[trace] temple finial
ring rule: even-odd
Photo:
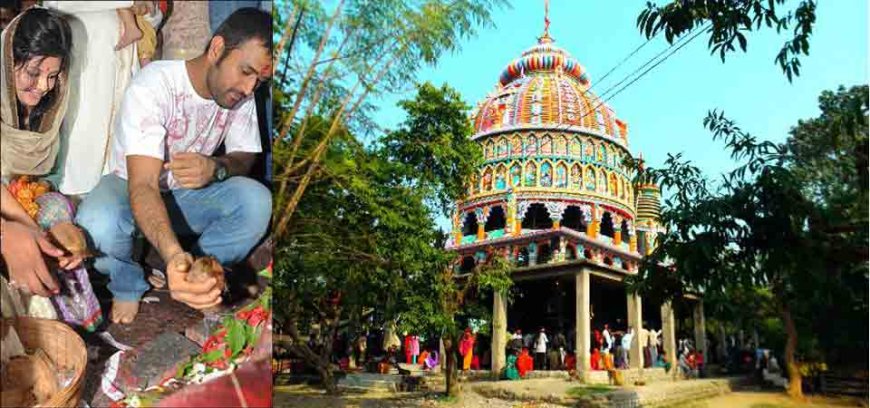
[[[549,0],[544,0],[545,15],[544,18],[544,36],[549,36],[549,25],[550,23],[548,15],[549,15]]]
[[[549,17],[549,0],[544,0],[544,12],[545,10],[544,19],[544,31],[541,37],[538,38],[538,44],[548,44],[553,42],[553,40],[549,34],[549,26],[550,22]]]

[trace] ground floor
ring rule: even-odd
[[[582,376],[595,369],[603,369],[597,360],[605,342],[601,337],[606,327],[615,344],[611,351],[619,347],[622,337],[631,332],[631,340],[627,341],[625,369],[655,366],[657,354],[664,353],[675,367],[680,340],[689,340],[694,348],[706,358],[708,349],[705,328],[703,303],[699,297],[693,297],[663,304],[646,301],[639,296],[626,292],[625,271],[598,266],[580,261],[546,264],[518,269],[512,274],[515,284],[508,295],[492,294],[492,335],[481,339],[478,352],[482,355],[482,367],[500,373],[504,368],[509,354],[516,351],[518,342],[509,336],[523,338],[522,343],[534,355],[537,337],[542,330],[548,338],[547,352],[550,362],[554,358],[564,363],[567,355],[575,361],[573,365]],[[565,364],[546,363],[540,368],[536,362],[535,369],[571,369]],[[649,350],[656,342],[660,346],[654,350]]]
[[[283,385],[274,387],[273,407],[287,406],[309,408],[328,406],[354,408],[421,407],[473,408],[477,407],[496,408],[554,408],[575,405],[578,399],[588,395],[615,392],[613,388],[597,386],[584,386],[575,382],[557,379],[492,382],[488,381],[465,383],[459,398],[445,399],[441,391],[408,393],[400,393],[378,390],[347,392],[340,396],[324,395],[322,389],[304,385]],[[796,407],[858,407],[867,406],[866,398],[862,399],[814,396],[810,397],[804,402],[796,402],[789,399],[784,392],[776,390],[763,390],[752,387],[737,387],[729,392],[690,399],[680,403],[677,407],[694,408],[733,407],[738,408],[769,407],[791,408]],[[694,386],[703,387],[716,380],[696,380],[690,381],[651,384],[641,387],[630,388],[619,392],[633,392],[640,395],[673,394],[674,387],[690,388]]]

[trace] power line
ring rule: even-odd
[[[672,44],[656,55],[624,78],[616,84],[610,87],[597,98],[599,102],[579,116],[578,122],[582,122],[585,117],[594,112],[605,103],[620,93],[670,57],[676,52],[695,39],[709,27],[709,23],[708,26],[698,30],[695,34],[689,37],[685,37],[676,43]],[[611,95],[604,98],[603,97],[622,84],[642,69],[646,67],[661,56],[673,48],[671,52],[641,73],[624,86]],[[571,124],[559,124],[555,130],[558,131],[565,130]],[[591,93],[592,87],[583,92]]]
[[[637,47],[627,56],[620,61],[603,76],[598,80],[596,81],[596,85],[600,84],[613,72],[623,64],[629,59],[635,55],[636,53],[650,42],[651,42],[652,38],[650,38]],[[594,85],[588,89],[592,89],[596,86]]]

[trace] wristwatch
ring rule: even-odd
[[[214,177],[216,181],[221,182],[227,179],[229,175],[227,167],[220,161],[215,159],[215,163],[216,167],[215,168]]]

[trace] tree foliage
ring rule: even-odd
[[[358,138],[369,139],[381,136],[381,130],[370,116],[374,108],[368,103],[369,97],[407,90],[422,65],[435,63],[442,54],[457,49],[460,41],[474,34],[477,27],[491,24],[490,12],[493,7],[503,4],[503,0],[337,0],[331,10],[322,2],[307,0],[290,0],[279,3],[278,10],[289,10],[289,14],[276,19],[285,23],[274,64],[279,72],[274,102],[279,113],[276,119],[275,152],[282,150],[282,170],[276,171],[275,218],[274,234],[280,239],[286,232],[302,197],[318,170],[322,158],[340,129],[351,129]],[[308,132],[308,127],[318,118],[329,118],[330,123],[324,132]]]
[[[455,284],[448,275],[455,256],[444,249],[445,235],[435,224],[435,215],[443,209],[430,204],[455,201],[461,191],[453,188],[454,180],[467,178],[481,159],[479,150],[469,138],[471,129],[467,122],[467,109],[457,92],[445,86],[439,88],[427,83],[419,86],[415,99],[401,102],[409,120],[377,143],[365,146],[347,129],[338,132],[318,167],[316,177],[299,203],[298,210],[276,251],[275,308],[278,319],[291,337],[291,350],[319,371],[329,392],[336,392],[330,362],[332,342],[344,321],[352,326],[368,311],[376,310],[379,323],[394,322],[401,316],[401,326],[419,332],[430,328],[435,334],[448,326],[453,316],[444,312],[441,294]],[[313,117],[305,132],[321,132],[329,126],[330,120]],[[419,146],[424,146],[425,154],[418,153]],[[312,346],[306,342],[313,335]],[[280,169],[284,162],[275,161]]]
[[[718,53],[723,62],[727,54],[736,51],[736,45],[745,52],[748,46],[747,33],[760,30],[764,27],[768,29],[775,29],[777,33],[791,29],[792,37],[783,44],[775,59],[790,81],[800,74],[800,55],[809,55],[809,40],[815,20],[816,0],[801,0],[794,9],[783,12],[786,0],[746,0],[742,1],[720,0],[674,0],[662,7],[650,1],[637,18],[637,26],[647,38],[652,38],[660,32],[664,32],[666,42],[673,44],[674,40],[697,28],[710,24],[708,45],[711,53]]]
[[[722,113],[710,112],[704,122],[715,140],[724,142],[739,166],[727,174],[714,189],[698,169],[678,155],[669,157],[663,169],[648,169],[644,174],[675,193],[664,202],[662,221],[666,228],[654,253],[645,260],[637,277],[632,282],[633,288],[658,300],[680,296],[684,288],[722,295],[736,289],[768,288],[787,331],[786,356],[791,364],[794,352],[824,354],[838,351],[836,347],[850,345],[849,350],[866,350],[868,226],[867,143],[868,86],[822,93],[820,99],[821,117],[797,123],[785,144],[762,141],[743,131]],[[800,380],[793,377],[790,393],[800,395]],[[798,350],[798,333],[808,341],[801,342],[810,349]]]

